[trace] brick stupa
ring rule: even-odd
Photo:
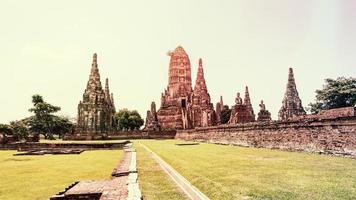
[[[306,115],[306,113],[302,105],[302,101],[299,97],[294,77],[293,69],[289,67],[289,73],[287,86],[286,90],[282,104],[282,106],[279,111],[278,116],[279,116],[279,120],[287,120],[294,117],[302,115]]]
[[[91,71],[87,85],[83,95],[83,100],[79,102],[78,109],[77,127],[75,128],[81,133],[95,134],[98,133],[105,133],[112,130],[113,124],[113,117],[115,110],[114,102],[112,92],[110,95],[109,84],[108,79],[106,79],[105,89],[102,88],[98,66],[97,61],[97,54],[94,54],[92,64]]]
[[[193,125],[193,127],[204,127],[211,126],[214,124],[215,114],[214,108],[209,94],[207,88],[205,80],[203,68],[202,59],[199,59],[199,64],[197,76],[194,89],[192,96],[191,116]]]
[[[237,93],[237,96],[235,100],[235,104],[232,108],[231,114],[229,122],[230,124],[243,123],[254,122],[255,120],[255,116],[251,102],[249,94],[248,88],[246,85],[245,96],[243,102],[241,96],[240,98],[240,93]]]

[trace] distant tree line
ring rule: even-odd
[[[41,134],[47,139],[54,139],[55,134],[60,138],[65,134],[71,132],[74,126],[74,124],[66,117],[54,115],[54,113],[60,111],[61,107],[51,105],[43,100],[42,96],[38,95],[33,95],[32,98],[33,107],[28,110],[34,114],[34,115],[27,118],[15,121],[11,121],[9,125],[5,124],[0,124],[0,132],[5,135],[9,135],[13,136],[15,140],[23,140],[27,139],[30,133],[35,134]]]

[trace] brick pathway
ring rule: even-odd
[[[70,200],[74,199],[93,200],[138,200],[142,198],[139,188],[137,180],[136,157],[136,151],[132,148],[132,144],[128,144],[124,149],[125,152],[124,157],[113,171],[111,180],[87,181],[81,181],[71,186],[63,192],[50,198],[52,200]]]

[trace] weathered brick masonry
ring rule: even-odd
[[[236,145],[254,147],[260,147],[286,150],[311,152],[350,156],[356,158],[356,121],[355,108],[346,108],[324,111],[317,115],[307,115],[303,117],[299,117],[286,121],[277,121],[257,122],[242,124],[219,126],[177,131],[176,138],[185,140],[202,141],[211,143]]]

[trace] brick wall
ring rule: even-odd
[[[334,118],[329,114],[321,113],[324,117],[311,116],[288,121],[282,121],[258,122],[243,124],[231,125],[227,125],[205,128],[199,128],[191,130],[185,130],[177,131],[176,138],[179,139],[195,141],[202,141],[211,143],[237,145],[252,147],[259,147],[297,151],[315,152],[320,153],[340,155],[356,157],[356,118],[355,113],[351,113],[351,109],[342,109],[342,118],[340,113],[335,110],[328,112],[333,113]]]
[[[157,132],[151,131],[114,131],[108,134],[99,134],[85,133],[71,134],[64,136],[63,140],[120,140],[141,139],[174,139],[176,133],[177,132],[173,130],[171,131],[161,131]]]

